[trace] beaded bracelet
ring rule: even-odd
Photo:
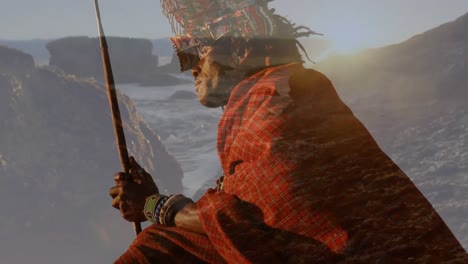
[[[162,224],[162,222],[160,220],[161,211],[166,202],[173,196],[166,197],[167,197],[162,198],[158,203],[154,212],[154,217],[155,223]]]
[[[190,199],[184,196],[179,194],[180,195],[175,195],[170,197],[165,203],[161,210],[159,220],[160,223],[169,226],[174,226],[175,224],[174,220],[175,216],[179,210],[183,208],[186,204],[194,202]]]
[[[151,196],[146,199],[144,210],[144,213],[147,220],[153,223],[161,224],[169,226],[175,226],[174,220],[175,216],[179,210],[183,208],[186,204],[194,202],[190,199],[181,194],[168,196],[157,194]]]
[[[156,213],[160,211],[162,207],[165,203],[169,197],[164,195],[157,194],[148,197],[145,202],[144,210],[144,214],[147,220],[153,223],[159,223],[159,213],[156,217]]]

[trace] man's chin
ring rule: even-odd
[[[224,99],[216,97],[217,98],[213,97],[208,98],[206,97],[204,98],[200,98],[199,100],[202,105],[209,108],[216,108],[224,106],[227,104],[227,99]]]

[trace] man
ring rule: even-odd
[[[162,4],[165,14],[175,23],[182,27],[184,34],[171,39],[179,56],[182,70],[192,69],[197,93],[201,104],[208,107],[226,107],[218,128],[218,149],[224,175],[218,181],[216,189],[209,189],[202,198],[195,202],[181,195],[169,196],[159,195],[151,176],[132,159],[132,169],[129,174],[119,173],[115,176],[116,186],[110,189],[113,206],[119,209],[126,220],[142,222],[148,220],[155,223],[143,231],[116,263],[410,263],[436,263],[466,260],[466,253],[428,202],[407,177],[380,149],[365,128],[338,97],[330,81],[318,71],[303,69],[296,38],[314,33],[307,29],[296,26],[266,7],[269,1],[239,0],[199,1],[179,0],[163,0]]]

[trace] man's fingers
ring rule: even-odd
[[[120,197],[117,196],[117,197],[112,200],[112,207],[116,209],[120,210],[120,206],[121,202]]]
[[[123,185],[117,186],[115,186],[109,189],[109,195],[113,198],[112,205],[114,208],[119,209],[120,207],[120,203],[123,202],[130,200],[133,198],[133,194],[138,190],[135,190],[135,183],[131,184],[132,183],[128,183]]]
[[[120,172],[116,174],[115,173],[114,179],[115,183],[119,185],[123,183],[125,183],[133,180],[132,177],[133,179],[132,175],[124,172]]]
[[[109,194],[113,199],[117,197],[121,191],[121,187],[119,186],[115,186],[109,189]]]
[[[120,211],[123,218],[128,221],[133,222],[134,222],[137,217],[132,207],[132,204],[128,201],[121,201],[120,204]]]
[[[112,198],[112,207],[117,208],[115,209],[120,209],[120,204],[122,200],[122,192],[124,191],[122,186],[115,186],[109,189],[109,194]]]
[[[113,198],[117,198],[115,197],[120,196],[120,198],[124,200],[130,198],[140,190],[140,188],[138,184],[134,182],[124,182],[126,183],[122,184],[109,188],[109,195]]]

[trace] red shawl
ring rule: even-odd
[[[180,228],[154,225],[144,230],[117,263],[319,263],[323,262],[372,263],[384,260],[396,263],[410,259],[429,261],[447,260],[465,252],[432,207],[407,177],[380,149],[365,128],[339,98],[329,80],[317,71],[303,69],[301,65],[291,64],[264,70],[248,78],[235,87],[219,125],[218,150],[225,177],[222,191],[211,189],[197,202],[200,219],[207,235],[198,235]]]

